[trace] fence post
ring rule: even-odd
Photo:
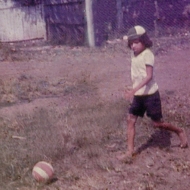
[[[158,21],[160,16],[159,15],[159,9],[157,0],[155,0],[154,3],[155,4],[155,8],[156,12],[155,11],[156,15],[156,19],[154,20],[155,34],[156,39],[158,36],[158,32],[159,34],[157,22]]]
[[[88,44],[90,47],[94,47],[95,45],[94,29],[93,14],[92,4],[92,0],[85,0],[85,11],[86,15],[87,27],[87,36]]]
[[[118,0],[116,1],[117,5],[117,28],[119,32],[123,29],[123,19],[122,4],[122,0]]]

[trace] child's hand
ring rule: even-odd
[[[135,92],[133,91],[135,90],[127,90],[125,94],[125,96],[127,100],[131,100],[133,97]]]

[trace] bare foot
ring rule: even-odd
[[[122,154],[117,156],[117,159],[125,163],[130,163],[128,164],[132,163],[132,159],[133,153],[129,152]]]
[[[188,148],[188,143],[186,133],[184,129],[182,129],[182,131],[178,133],[178,135],[180,139],[181,142],[180,145],[181,148]]]

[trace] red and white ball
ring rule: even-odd
[[[33,166],[32,174],[35,180],[39,182],[47,182],[52,179],[54,174],[54,170],[51,164],[44,161],[39,161],[41,162],[36,163],[34,167]]]

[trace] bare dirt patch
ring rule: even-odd
[[[0,148],[1,152],[0,159],[1,170],[0,177],[1,190],[51,189],[84,190],[125,190],[129,189],[136,190],[160,190],[164,189],[185,190],[189,188],[190,168],[189,149],[182,150],[177,146],[179,142],[176,135],[163,131],[153,129],[148,118],[139,119],[137,124],[136,147],[139,151],[131,164],[120,163],[116,158],[117,153],[126,151],[126,124],[125,119],[129,103],[123,96],[126,88],[130,87],[130,54],[123,42],[118,42],[99,49],[91,49],[79,47],[74,48],[61,46],[45,46],[21,48],[6,47],[6,55],[0,65],[1,70],[0,79]],[[189,110],[190,106],[189,89],[190,78],[189,61],[190,61],[188,44],[179,43],[166,48],[156,49],[156,76],[160,89],[163,105],[164,119],[185,129],[189,139],[190,127]],[[48,184],[39,184],[34,181],[31,174],[33,165],[40,160],[50,161],[55,169],[55,180]]]

